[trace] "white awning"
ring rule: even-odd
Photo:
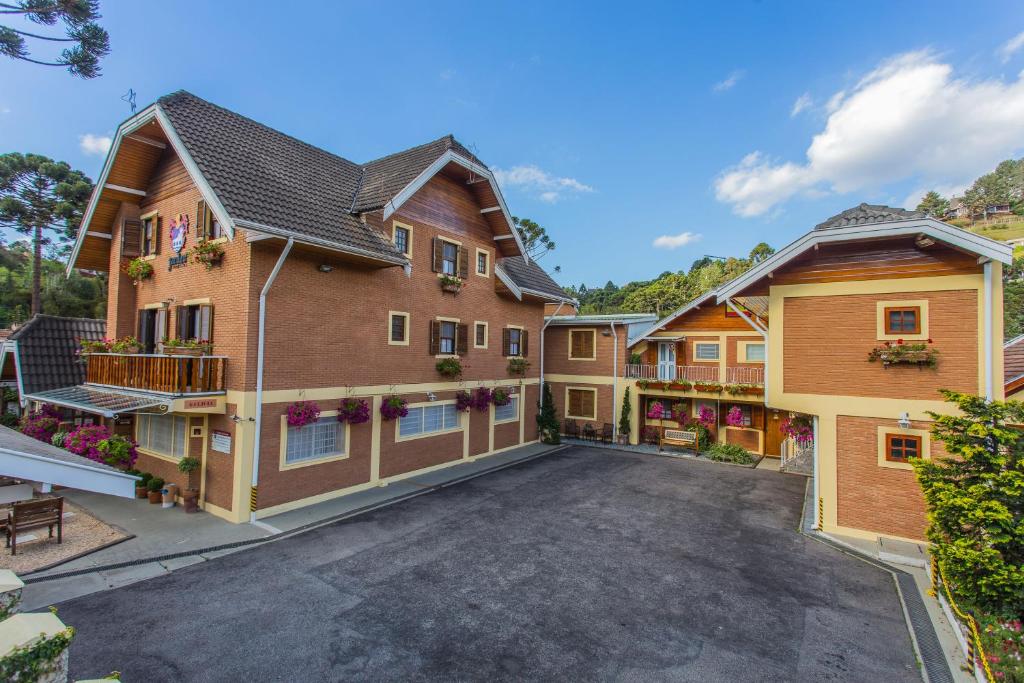
[[[9,428],[0,427],[0,475],[17,479],[44,483],[129,498],[133,498],[135,485],[138,478],[102,463],[96,462],[34,439]]]
[[[108,389],[100,389],[85,385],[74,386],[28,394],[23,398],[42,403],[49,403],[110,418],[120,413],[127,413],[139,411],[168,412],[172,401],[165,396],[140,392],[116,391]]]

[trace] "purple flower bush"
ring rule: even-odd
[[[728,412],[726,416],[726,422],[728,426],[738,427],[743,426],[743,415],[741,409],[737,406],[733,406]]]
[[[485,387],[479,387],[473,394],[473,407],[480,411],[484,411],[488,410],[492,399],[492,394],[491,390]]]
[[[124,436],[112,434],[108,428],[102,425],[83,425],[68,434],[64,441],[64,448],[70,452],[87,458],[93,461],[124,469],[130,468],[135,463],[137,456],[136,444]]]
[[[346,422],[350,424],[361,424],[370,420],[370,412],[368,404],[365,400],[354,398],[347,398],[342,400],[338,409],[338,413],[337,418],[339,422]]]
[[[320,414],[320,409],[316,402],[310,401],[300,401],[290,405],[287,410],[287,424],[291,427],[302,427],[317,421]]]
[[[51,404],[43,404],[40,410],[25,414],[21,420],[20,428],[21,432],[35,439],[50,444],[53,435],[57,432],[61,416],[59,409]]]
[[[704,404],[698,411],[698,415],[697,419],[699,423],[710,429],[716,423],[716,412]]]
[[[407,401],[397,396],[392,395],[384,399],[381,405],[380,411],[384,420],[390,421],[408,415]]]

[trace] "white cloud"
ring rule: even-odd
[[[441,80],[449,80],[453,78],[456,73],[455,69],[451,68],[446,68],[440,72],[439,76]]]
[[[1002,45],[999,50],[1002,62],[1005,63],[1009,61],[1014,54],[1024,48],[1024,30]]]
[[[792,107],[790,115],[793,118],[813,105],[813,101],[809,93],[805,92],[797,98]]]
[[[744,75],[743,70],[734,70],[726,79],[717,83],[713,87],[714,92],[723,92],[732,89]]]
[[[551,174],[534,165],[519,165],[506,170],[496,167],[492,169],[496,179],[502,187],[510,188],[514,187],[529,192],[537,193],[537,197],[543,201],[550,203],[557,202],[566,193],[588,193],[593,192],[594,188],[570,177],[559,177]]]
[[[655,248],[672,250],[700,241],[702,235],[697,233],[687,232],[683,232],[676,235],[663,235],[656,238],[652,244]]]
[[[82,152],[88,155],[105,155],[108,151],[112,143],[111,137],[88,134],[79,136],[79,141]]]
[[[1019,149],[1024,141],[1024,72],[1013,81],[954,78],[953,68],[928,51],[900,54],[880,64],[851,90],[838,93],[829,101],[830,114],[823,130],[813,137],[802,162],[768,160],[760,151],[748,154],[738,165],[724,170],[714,182],[717,199],[733,205],[734,213],[745,216],[761,215],[797,194],[820,192],[844,193],[878,189],[889,183],[916,178],[921,186],[959,186],[989,170]]]

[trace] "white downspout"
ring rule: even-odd
[[[544,352],[545,348],[544,341],[544,334],[546,329],[558,314],[561,309],[564,305],[566,301],[560,301],[558,306],[555,312],[543,325],[540,332],[540,356],[539,403],[543,408],[544,394],[544,387],[545,383],[544,376]]]
[[[617,352],[618,342],[618,338],[614,320],[611,324],[611,328],[614,339],[613,346],[613,392],[612,399],[613,403],[612,408],[613,442],[617,440],[618,434],[617,411],[617,398],[618,356]]]
[[[266,282],[260,293],[259,303],[257,363],[255,408],[255,433],[251,483],[250,512],[250,523],[256,522],[256,512],[253,503],[253,494],[257,491],[259,475],[262,419],[263,391],[263,377],[265,350],[265,328],[266,296],[279,273],[294,243],[293,239],[289,238]]]
[[[984,278],[984,335],[985,391],[986,399],[990,401],[994,398],[993,359],[993,291],[994,287],[992,261],[985,261],[983,268]]]

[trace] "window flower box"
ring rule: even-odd
[[[220,264],[224,256],[224,250],[220,243],[207,240],[198,243],[190,252],[194,261],[203,265],[208,270],[212,269],[214,265]]]
[[[669,384],[668,389],[672,390],[681,391],[688,391],[693,388],[693,384],[688,381],[681,381],[677,382],[673,382]]]
[[[138,285],[144,280],[152,277],[154,270],[152,262],[141,257],[137,257],[128,262],[123,271],[132,279],[134,285]]]
[[[932,339],[919,343],[905,343],[901,338],[894,343],[888,341],[872,349],[868,355],[868,362],[880,362],[884,368],[896,365],[916,366],[920,368],[927,367],[937,367],[939,351],[930,346]]]
[[[158,345],[158,353],[165,355],[174,355],[198,357],[208,355],[212,352],[212,344],[206,340],[194,340],[166,339]]]
[[[507,373],[511,376],[525,376],[530,364],[525,358],[511,358],[508,363],[507,368]]]
[[[719,383],[698,383],[693,386],[697,391],[711,393],[719,393],[723,390],[723,386]]]
[[[464,284],[460,278],[448,275],[442,275],[439,280],[442,291],[456,294],[460,292]]]
[[[436,363],[435,368],[443,377],[450,378],[454,378],[458,377],[462,374],[463,370],[461,362],[458,358],[443,358]]]

